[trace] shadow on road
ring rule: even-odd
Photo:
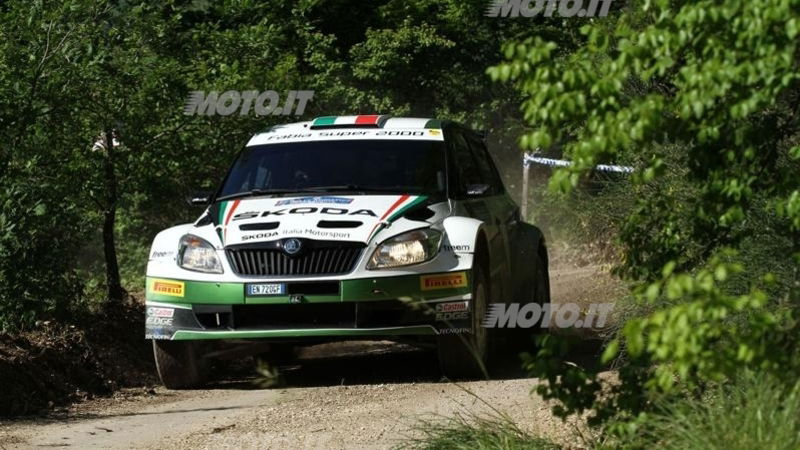
[[[415,383],[427,383],[445,381],[439,369],[436,352],[406,345],[387,342],[351,342],[343,343],[322,344],[302,349],[294,360],[275,363],[282,378],[279,388],[293,388],[347,385]],[[258,378],[253,361],[244,360],[235,364],[216,368],[209,388],[232,389],[258,389],[256,382]],[[495,360],[492,366],[492,379],[515,379],[528,377],[522,367],[519,355],[524,349],[507,350]],[[590,365],[595,363],[602,350],[600,341],[588,340],[571,355],[570,361],[579,365]],[[532,346],[529,351],[536,351]]]

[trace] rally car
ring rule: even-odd
[[[159,377],[168,388],[194,388],[204,383],[209,359],[250,347],[268,353],[287,346],[337,340],[393,340],[437,345],[441,370],[452,378],[485,376],[489,354],[499,345],[500,332],[480,326],[489,302],[549,302],[546,247],[539,229],[520,220],[518,208],[506,191],[481,134],[451,121],[370,115],[316,118],[312,121],[276,126],[251,138],[214,194],[192,200],[207,207],[195,222],[168,228],[155,237],[149,257],[146,282],[146,338],[152,340]]]

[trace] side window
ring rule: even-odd
[[[460,131],[454,129],[449,143],[451,150],[451,166],[455,172],[455,182],[453,186],[458,197],[465,197],[468,190],[468,186],[485,183],[482,179],[480,170],[477,163],[474,158],[469,146],[466,140]]]
[[[489,184],[491,187],[488,194],[493,195],[502,193],[504,189],[500,176],[483,141],[472,136],[467,138],[470,149],[475,161],[482,180],[481,184]]]

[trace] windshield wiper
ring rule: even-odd
[[[298,192],[333,192],[342,191],[365,192],[388,192],[390,193],[405,192],[409,191],[409,188],[404,186],[388,186],[384,187],[380,186],[365,186],[353,184],[346,185],[322,186],[298,189]],[[416,189],[411,190],[416,192]]]
[[[240,192],[235,194],[231,194],[219,197],[214,200],[218,201],[227,200],[237,198],[249,197],[256,196],[266,195],[283,194],[289,194],[297,192],[296,190],[278,189],[253,189],[249,191]]]
[[[267,195],[280,195],[310,193],[341,192],[379,192],[388,193],[407,192],[408,188],[401,186],[382,187],[372,186],[363,186],[351,184],[345,185],[317,186],[312,187],[289,189],[254,189],[247,191],[227,195],[216,198],[216,201],[220,201],[239,198]]]

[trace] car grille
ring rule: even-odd
[[[363,251],[365,245],[343,242],[311,241],[307,239],[304,243],[304,249],[299,254],[290,256],[281,249],[270,243],[260,246],[256,244],[226,248],[226,251],[234,272],[241,275],[264,276],[305,275],[328,275],[348,273],[352,271]]]

